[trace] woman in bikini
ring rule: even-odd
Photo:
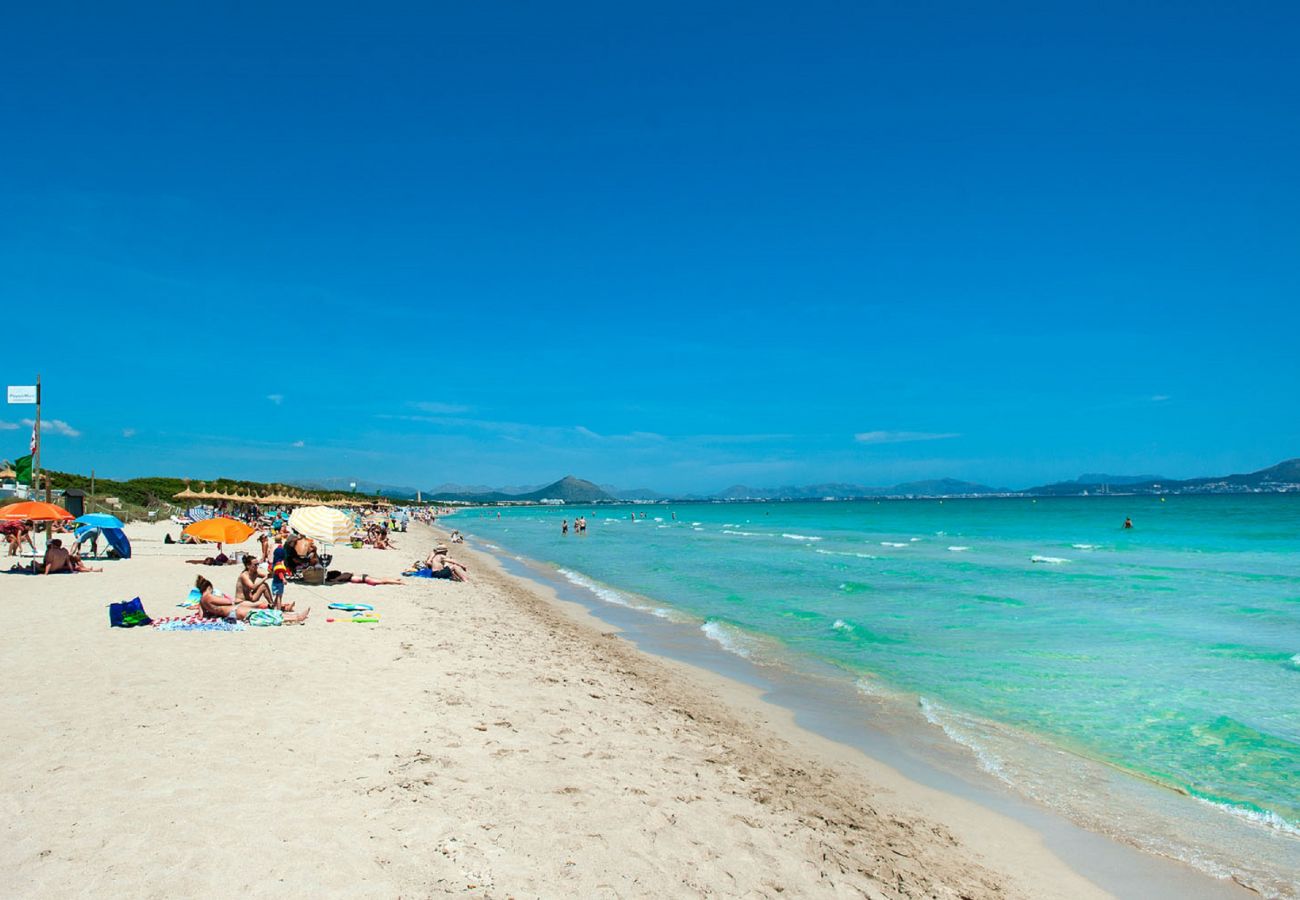
[[[258,561],[251,555],[244,555],[243,560],[244,570],[237,580],[235,591],[235,603],[240,604],[248,603],[251,608],[276,608],[268,577],[259,577],[257,571]],[[294,608],[292,603],[286,603],[279,607],[287,612]]]

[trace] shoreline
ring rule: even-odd
[[[1101,890],[1120,896],[1132,895],[1138,883],[1144,898],[1220,897],[1237,899],[1257,892],[1230,878],[1217,878],[1182,861],[1151,852],[1074,823],[1061,814],[980,772],[977,779],[915,756],[905,738],[876,729],[865,717],[846,724],[838,717],[843,708],[828,697],[837,689],[819,684],[807,673],[779,671],[717,648],[692,626],[687,637],[665,638],[663,632],[674,625],[644,609],[614,605],[579,584],[557,577],[545,564],[529,561],[491,543],[488,547],[474,546],[474,553],[490,558],[505,575],[530,580],[576,614],[617,628],[641,652],[676,666],[685,678],[706,683],[720,697],[766,727],[777,719],[779,738],[821,758],[859,769],[857,775],[877,784],[884,782],[901,791],[929,790],[975,804],[988,814],[1008,817],[1041,838],[1044,851]],[[976,825],[963,837],[976,843],[983,833]],[[482,539],[470,534],[468,539],[481,545]]]

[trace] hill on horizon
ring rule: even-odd
[[[592,482],[569,475],[543,487],[524,493],[514,494],[498,490],[494,491],[465,493],[431,492],[426,499],[474,503],[523,502],[539,502],[545,500],[561,500],[567,503],[609,502],[617,499]]]

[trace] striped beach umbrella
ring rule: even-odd
[[[299,534],[322,543],[338,543],[347,540],[353,532],[353,520],[351,516],[335,508],[324,506],[299,507],[291,513],[288,520],[289,527]]]

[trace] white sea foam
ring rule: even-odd
[[[1039,555],[1035,555],[1031,557],[1031,562],[1036,563],[1057,565],[1071,562],[1071,560],[1064,558]]]
[[[1223,803],[1192,795],[1194,799],[1219,811],[1225,812],[1258,826],[1270,828],[1294,836],[1300,836],[1300,827],[1271,811],[1247,809]]]
[[[972,549],[968,546],[949,546],[947,549],[952,552],[966,552]]]
[[[761,533],[733,530],[725,529],[721,532],[724,534],[739,536],[762,536]]]
[[[814,542],[823,540],[823,537],[813,536],[808,536],[792,533],[783,533],[781,536],[788,539],[795,540],[810,541]]]
[[[1076,543],[1071,545],[1073,549],[1088,550],[1093,550],[1097,549],[1097,545],[1086,543]]]
[[[938,531],[934,533],[936,534],[935,535],[940,537],[947,536],[947,532],[945,531]]]
[[[931,724],[941,729],[950,739],[971,751],[982,768],[1009,785],[1014,783],[1005,770],[1001,762],[981,745],[968,731],[961,727],[960,716],[928,700],[921,696],[918,700],[924,718]]]
[[[661,517],[656,517],[652,520],[657,523],[663,522],[665,520]]]
[[[878,557],[870,554],[855,552],[835,551],[818,548],[816,548],[815,552],[822,555],[827,555],[844,556],[865,559],[877,559]]]
[[[851,624],[846,622],[842,619],[837,618],[832,625],[833,629],[839,630],[847,632],[852,632],[855,627]]]
[[[703,523],[698,521],[694,521],[696,522],[691,522],[690,525],[694,527],[703,525]]]
[[[918,542],[922,540],[922,538],[918,537],[913,537],[909,539],[909,542]]]
[[[612,604],[629,608],[641,608],[624,595],[619,592],[601,585],[576,572],[561,568],[557,572],[572,583],[587,590],[601,599]]]
[[[660,618],[673,619],[673,612],[668,609],[641,604],[624,594],[611,588],[606,587],[577,572],[561,568],[556,571],[571,583],[588,591],[602,600],[611,604],[649,613]]]
[[[737,629],[716,621],[708,621],[701,626],[701,630],[710,639],[716,642],[725,650],[746,659],[751,658],[751,651],[745,644],[744,638]]]
[[[897,548],[903,548],[909,546],[905,543],[897,542],[891,542],[884,541],[880,542],[881,547],[882,546]]]
[[[1289,661],[1291,665],[1299,669],[1300,669],[1300,652],[1291,657]]]
[[[697,531],[697,532],[706,530],[703,528],[698,526],[694,526],[692,531]]]

